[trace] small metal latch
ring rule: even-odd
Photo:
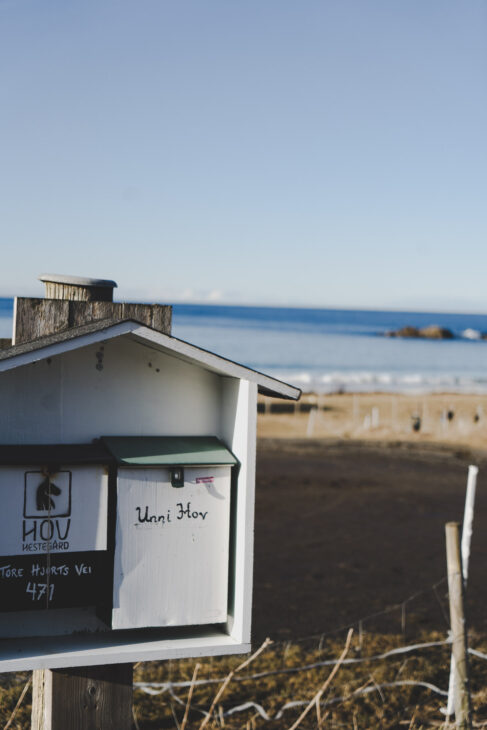
[[[184,469],[181,467],[170,468],[171,483],[173,487],[178,488],[184,487]]]

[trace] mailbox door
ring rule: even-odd
[[[231,466],[184,467],[184,486],[176,487],[171,485],[171,470],[167,468],[120,468],[118,472],[113,607],[112,628],[119,629],[141,627],[176,626],[221,623],[227,620],[229,556]]]

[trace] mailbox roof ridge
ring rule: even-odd
[[[272,377],[180,339],[160,332],[132,318],[104,319],[91,323],[66,329],[58,333],[41,337],[0,351],[0,372],[24,365],[98,342],[126,335],[136,341],[148,344],[155,349],[160,349],[184,360],[190,361],[215,372],[232,377],[250,380],[256,383],[261,394],[298,401],[301,394],[300,389]]]

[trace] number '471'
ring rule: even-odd
[[[28,582],[26,589],[26,592],[30,594],[33,601],[40,600],[44,597],[46,597],[48,601],[52,601],[55,586],[54,583],[44,583]]]

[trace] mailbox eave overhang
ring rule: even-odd
[[[119,466],[137,467],[171,466],[235,466],[239,461],[219,438],[212,436],[103,436],[101,440],[103,445],[112,456]]]
[[[256,383],[261,394],[282,399],[298,400],[301,394],[300,389],[180,339],[164,334],[132,320],[102,320],[91,324],[73,328],[0,351],[0,372],[6,371],[91,345],[121,337],[127,337],[140,344],[198,366],[222,376],[231,377]]]

